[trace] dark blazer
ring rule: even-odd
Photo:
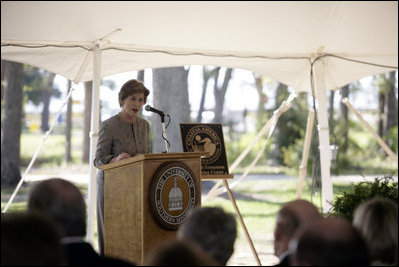
[[[68,266],[127,266],[125,267],[131,266],[135,266],[135,264],[119,259],[109,257],[101,256],[97,253],[89,243],[83,242],[74,242],[68,243],[63,245],[66,259]]]
[[[290,254],[286,253],[288,254],[286,254],[281,258],[279,263],[274,266],[290,266]]]

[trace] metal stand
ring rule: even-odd
[[[164,140],[166,151],[166,153],[169,153],[169,148],[167,138],[167,136],[165,124],[165,116],[163,115],[161,115],[161,120],[163,132],[162,135]]]
[[[257,252],[255,248],[251,238],[246,227],[241,214],[236,203],[234,196],[229,187],[229,185],[226,179],[223,179],[223,182],[227,190],[227,192],[229,196],[237,215],[238,215],[239,221],[240,222],[243,229],[245,235],[250,246],[252,252],[258,265],[258,266],[262,266],[262,265]]]

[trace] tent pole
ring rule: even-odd
[[[324,59],[320,57],[320,59],[316,61],[314,65],[315,69],[315,81],[316,93],[317,111],[319,139],[319,148],[320,158],[321,172],[322,190],[323,208],[323,212],[326,213],[330,211],[332,207],[333,197],[332,183],[330,171],[331,161],[329,134],[328,116],[327,109],[327,98],[325,82],[325,74],[326,72]]]
[[[87,234],[87,241],[93,244],[94,236],[94,231],[96,208],[96,169],[94,166],[94,160],[98,138],[99,124],[99,102],[100,104],[99,92],[101,81],[101,51],[98,44],[96,44],[93,50],[93,73],[92,104],[91,115],[90,146],[90,154],[89,159],[90,173],[88,189],[88,211]]]

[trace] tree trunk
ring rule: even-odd
[[[66,133],[65,131],[66,139],[66,150],[65,159],[67,163],[70,163],[72,161],[71,150],[71,141],[72,121],[72,96],[70,97],[67,103],[66,126]],[[68,94],[71,89],[71,82],[72,81],[68,80]]]
[[[253,73],[254,80],[255,82],[255,86],[259,96],[258,106],[257,113],[257,122],[256,129],[260,130],[263,127],[267,113],[266,114],[265,104],[267,103],[268,99],[267,95],[263,92],[263,80],[262,76],[255,73]]]
[[[204,108],[206,96],[207,89],[209,80],[214,73],[214,71],[217,69],[207,70],[205,66],[203,66],[203,84],[201,98],[198,113],[196,121],[199,123],[201,123],[202,119],[202,113],[204,112],[205,108]]]
[[[41,128],[42,132],[45,132],[49,130],[49,110],[50,102],[52,94],[53,87],[53,83],[55,76],[55,74],[51,73],[48,78],[47,82],[47,86],[46,90],[43,90],[43,107],[41,121]]]
[[[87,163],[89,162],[90,150],[90,137],[89,135],[91,123],[91,117],[92,95],[92,81],[89,81],[84,83],[85,92],[84,107],[84,116],[83,137],[83,150],[82,161],[83,163]]]
[[[333,125],[334,111],[334,102],[335,92],[334,90],[330,90],[329,107],[328,111],[329,113],[329,125]]]
[[[186,70],[182,67],[173,67],[171,68],[165,68],[153,69],[153,104],[155,108],[162,110],[169,114],[171,120],[167,130],[167,136],[170,143],[170,152],[182,152],[182,144],[179,123],[190,122],[190,110],[188,94],[188,70]],[[152,122],[153,142],[152,151],[155,153],[166,151],[164,140],[162,137],[162,126],[159,114],[152,114]],[[168,123],[168,118],[165,116],[165,127]]]
[[[395,126],[398,125],[398,109],[397,105],[398,101],[395,94],[395,71],[393,71],[386,75],[388,75],[388,79],[386,80],[387,86],[386,85],[387,91],[385,95],[385,106],[384,110],[385,115],[384,126],[384,134],[387,134],[390,128]]]
[[[1,99],[2,103],[1,108],[1,129],[3,129],[4,108],[3,101],[5,89],[4,87],[5,83],[5,72],[7,64],[7,62],[2,60],[1,61]],[[1,140],[2,138],[2,130],[1,132]]]
[[[348,112],[348,108],[344,103],[340,102],[341,118],[343,119],[344,123],[343,131],[342,134],[344,138],[344,143],[343,143],[341,148],[342,152],[346,152],[348,147],[348,131],[349,127]],[[349,96],[349,85],[347,85],[341,88],[341,99],[343,99]]]
[[[8,188],[16,186],[19,182],[21,178],[20,167],[20,143],[22,120],[22,105],[23,95],[22,91],[23,83],[23,65],[19,63],[9,62],[7,64],[6,76],[7,84],[4,95],[4,118],[2,130],[1,149],[1,184],[2,188]]]
[[[283,101],[285,101],[289,95],[288,88],[285,84],[279,83],[276,89],[275,107],[274,109],[277,110],[275,109],[279,108]]]
[[[6,65],[7,67],[6,61],[1,60],[1,98],[3,101],[4,93],[4,87],[3,80],[5,79],[5,75]]]
[[[219,80],[215,79],[214,93],[215,99],[215,110],[214,108],[215,116],[213,122],[218,123],[222,123],[223,116],[223,112],[225,96],[232,73],[232,69],[228,68],[225,73],[224,79],[223,83],[221,87],[218,86],[218,81]]]
[[[380,87],[378,93],[379,109],[378,116],[379,114],[378,125],[378,133],[380,137],[383,137],[385,133],[384,130],[384,116],[385,98],[385,94],[384,90]],[[383,79],[383,75],[379,76]]]
[[[137,76],[137,80],[144,82],[144,77],[145,71],[144,70],[140,70],[139,72],[138,70]]]

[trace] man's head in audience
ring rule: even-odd
[[[6,213],[1,215],[1,266],[58,266],[63,263],[63,259],[59,229],[55,223],[48,218],[35,213]]]
[[[299,266],[305,265],[310,266],[369,266],[369,258],[366,245],[360,234],[354,228],[349,221],[339,218],[322,218],[311,223],[305,225],[298,230],[290,243],[290,250],[292,253],[292,265]]]
[[[215,207],[202,207],[194,209],[192,213],[187,218],[179,228],[177,236],[179,240],[183,240],[193,242],[214,259],[219,265],[225,265],[230,258],[234,251],[234,245],[237,234],[236,223],[235,219],[233,215],[225,212],[223,209]]]
[[[275,227],[274,232],[274,253],[278,258],[284,253],[288,251],[289,243],[295,232],[301,225],[308,223],[321,217],[317,207],[310,202],[302,199],[298,199],[287,203],[281,208],[277,214]]]
[[[50,217],[58,223],[62,227],[63,236],[67,237],[71,237],[75,236],[82,237],[86,234],[86,205],[82,194],[76,186],[70,182],[59,178],[53,178],[38,183],[31,191],[28,201],[28,210],[40,213]]]

